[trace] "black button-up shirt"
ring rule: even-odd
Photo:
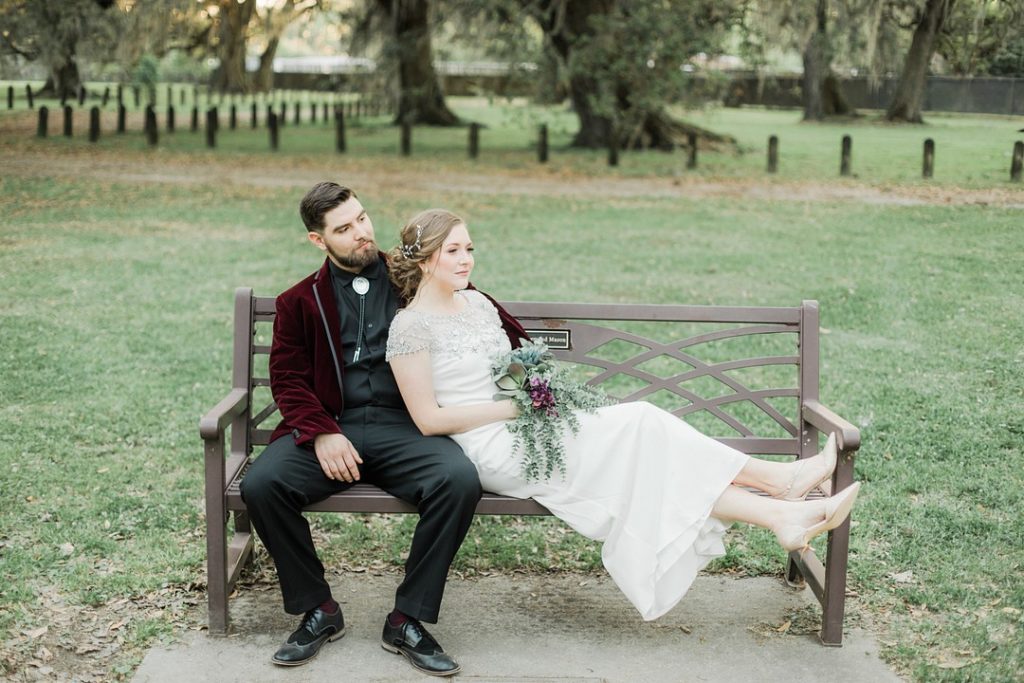
[[[385,265],[378,259],[357,274],[342,269],[330,262],[333,289],[341,323],[343,371],[343,396],[345,409],[367,406],[379,406],[406,409],[390,367],[385,359],[386,345],[390,323],[399,307],[399,301],[390,284]],[[352,287],[353,280],[360,275],[369,281],[369,289],[363,297],[363,324],[361,344],[359,339],[360,297]],[[353,360],[356,347],[361,347],[359,360]]]

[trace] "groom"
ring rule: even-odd
[[[390,284],[385,257],[378,249],[371,220],[353,190],[327,181],[314,186],[300,202],[300,213],[311,243],[327,255],[321,268],[278,296],[269,369],[271,389],[282,418],[265,451],[255,459],[240,487],[254,526],[276,565],[286,612],[303,615],[297,628],[271,658],[275,665],[294,666],[309,662],[325,643],[343,637],[346,626],[315,549],[303,508],[364,480],[416,506],[420,515],[392,612],[383,621],[382,648],[404,655],[419,672],[448,677],[461,669],[421,624],[437,622],[448,569],[468,530],[481,490],[476,470],[458,446],[446,437],[421,435],[407,412],[384,353],[391,318],[404,303]],[[516,321],[502,311],[503,322],[511,340],[525,335]]]

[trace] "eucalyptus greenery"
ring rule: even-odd
[[[520,347],[498,358],[492,366],[492,376],[499,390],[494,396],[495,400],[512,400],[517,402],[520,410],[518,416],[507,424],[507,429],[513,437],[514,451],[523,455],[523,475],[530,481],[550,478],[555,471],[565,475],[565,445],[566,429],[576,434],[579,428],[578,411],[592,412],[597,408],[611,403],[607,396],[595,389],[569,378],[564,367],[558,365],[546,344],[522,339]]]

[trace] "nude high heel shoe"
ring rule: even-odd
[[[786,551],[797,551],[807,548],[812,539],[821,534],[834,529],[841,525],[849,515],[855,502],[861,486],[860,482],[855,482],[836,495],[826,499],[825,519],[810,527],[802,527],[798,525],[786,525],[774,531],[778,541]]]
[[[830,479],[836,467],[838,454],[836,438],[834,432],[829,435],[827,442],[819,455],[825,458],[827,469],[823,477],[806,488],[794,492],[793,488],[808,462],[817,457],[807,458],[800,461],[789,483],[784,490],[772,496],[773,498],[791,501],[800,501],[805,499],[809,493],[816,488],[820,488],[826,496],[831,495],[831,484]]]

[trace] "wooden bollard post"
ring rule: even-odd
[[[539,128],[538,143],[538,159],[539,163],[546,163],[548,160],[548,129],[546,124],[541,124]]]
[[[7,107],[9,110],[14,108],[14,86],[8,86],[7,91]]]
[[[1021,182],[1024,171],[1024,141],[1017,141],[1014,145],[1011,166],[1011,182]]]
[[[410,156],[411,154],[412,127],[408,120],[404,120],[401,124],[401,152],[402,156]]]
[[[277,151],[279,147],[279,141],[278,118],[276,114],[271,110],[268,114],[267,124],[270,138],[270,146],[272,151]]]
[[[608,153],[607,162],[610,167],[617,167],[619,164],[619,153],[618,136],[614,131],[610,131],[608,142]]]
[[[329,122],[328,114],[329,110],[329,106],[327,102],[322,102],[322,117],[325,124]]]
[[[173,134],[175,131],[176,120],[175,111],[173,104],[169,104],[167,108],[166,117],[166,126],[168,134]]]
[[[769,137],[768,146],[767,171],[768,173],[773,174],[777,172],[778,168],[778,137],[774,135]]]
[[[294,117],[293,121],[296,126],[301,124],[301,102],[294,102]]]
[[[98,106],[92,106],[90,110],[89,141],[93,143],[99,142],[100,134],[100,110]]]
[[[158,133],[156,116],[154,107],[151,104],[146,106],[145,111],[145,128],[148,144],[151,146],[157,146],[159,137]]]
[[[123,98],[123,85],[118,83],[116,90],[116,97],[118,105],[124,105]]]
[[[102,97],[101,106],[105,108],[109,100],[110,94],[110,90],[109,86],[105,86]]]
[[[258,126],[258,109],[257,105],[255,101],[252,101],[250,108],[250,128],[255,130]]]
[[[924,178],[933,178],[935,150],[935,144],[933,139],[929,138],[924,141],[923,150],[923,159],[922,174]]]
[[[140,90],[139,86],[132,86],[134,105],[136,109],[140,106]]]
[[[72,137],[73,133],[73,108],[69,105],[65,105],[63,109],[63,133],[65,137]]]
[[[474,122],[469,125],[469,147],[468,151],[470,159],[477,159],[479,155],[479,138],[480,124]]]
[[[48,134],[48,115],[49,111],[46,106],[41,106],[38,113],[37,133],[37,137],[46,138]]]
[[[83,84],[80,84],[78,90],[78,102],[80,106],[84,106],[85,99],[86,95],[86,89]]]
[[[216,107],[208,108],[206,115],[206,146],[209,148],[216,148],[217,118],[217,111]]]
[[[840,176],[851,176],[851,170],[852,139],[850,135],[844,135],[842,139],[841,148],[841,157]]]
[[[229,114],[229,130],[236,130],[237,126],[237,107],[233,102],[230,107]]]
[[[691,132],[687,134],[688,155],[686,167],[688,169],[695,169],[697,166],[697,135]]]
[[[166,89],[166,95],[167,101],[169,106],[173,104],[173,87],[169,84]]]
[[[280,105],[280,114],[278,117],[278,127],[285,127],[287,124],[287,105],[284,101]]]
[[[335,123],[336,145],[336,151],[343,154],[346,150],[345,121],[344,113],[342,107],[337,107],[335,110]]]
[[[26,97],[28,104],[29,109],[34,109],[34,102],[32,89],[30,84],[26,84],[25,88],[26,92]]]
[[[194,105],[191,110],[190,125],[190,132],[197,132],[199,124],[199,117],[198,106]]]
[[[316,125],[317,121],[317,107],[316,103],[311,103],[310,107],[311,123]]]
[[[116,132],[123,135],[126,131],[126,107],[121,103],[119,103],[117,113],[117,128]]]

